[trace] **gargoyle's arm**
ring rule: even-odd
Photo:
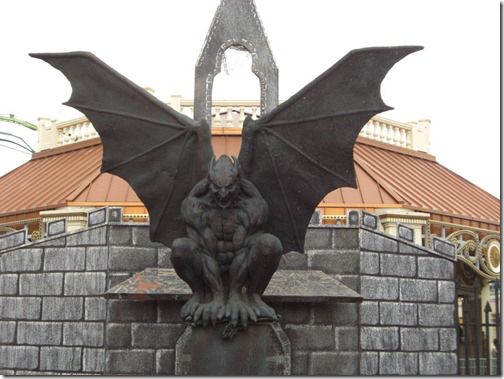
[[[182,218],[186,225],[188,237],[195,241],[206,249],[208,253],[214,254],[216,252],[217,242],[217,238],[209,227],[204,219],[205,208],[201,205],[204,205],[204,195],[207,193],[209,184],[207,178],[197,183],[183,202],[181,208]]]
[[[256,187],[249,181],[245,179],[241,179],[241,188],[245,196],[245,198],[242,203],[243,214],[240,220],[246,229],[249,235],[255,232],[263,226],[268,217],[268,205]]]

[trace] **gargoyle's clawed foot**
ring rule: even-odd
[[[229,319],[231,325],[235,327],[239,325],[244,328],[246,328],[249,319],[253,321],[257,321],[257,316],[249,305],[246,297],[239,294],[231,294],[227,302],[225,309],[225,317]]]
[[[259,294],[249,294],[249,304],[258,318],[264,318],[271,319],[275,321],[279,321],[279,317],[274,309],[268,305],[264,302]]]
[[[217,321],[222,320],[225,314],[225,310],[224,301],[221,299],[215,299],[208,303],[199,304],[195,310],[192,316],[192,320],[194,324],[202,324],[204,328],[210,324],[215,325]]]
[[[193,294],[191,298],[182,306],[181,311],[181,316],[183,320],[188,321],[192,320],[194,312],[196,311],[200,304],[201,300],[200,296],[196,295],[198,294]]]

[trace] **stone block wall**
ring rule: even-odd
[[[85,231],[51,238],[41,242],[6,250],[0,252],[0,373],[17,375],[75,373],[103,373],[106,300],[101,297],[106,288],[107,274],[107,226],[101,226]]]
[[[105,290],[147,267],[170,267],[169,249],[149,241],[147,225],[114,224],[104,225],[0,252],[0,373],[20,375],[50,373],[169,375],[175,373],[175,344],[185,328],[179,318],[180,302],[106,300],[100,296]],[[281,324],[291,343],[291,373],[297,375],[456,374],[455,289],[453,279],[453,262],[419,247],[364,228],[350,227],[319,226],[310,228],[306,238],[306,254],[289,253],[282,258],[280,269],[322,270],[363,295],[363,304],[326,304],[284,303],[272,304],[282,316]]]
[[[361,229],[360,271],[360,292],[364,299],[360,306],[360,325],[361,375],[455,375],[457,371],[456,295],[454,277],[454,265],[453,261],[417,246],[370,230]]]

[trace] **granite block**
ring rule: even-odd
[[[0,295],[17,295],[18,275],[16,274],[0,274]]]
[[[106,363],[105,374],[110,373],[118,375],[124,374],[135,375],[133,374],[142,375],[154,375],[156,367],[156,354],[155,350],[110,350],[106,352]]]
[[[96,322],[66,322],[63,327],[63,345],[72,346],[78,346],[101,347],[103,346],[104,338],[104,324]]]
[[[380,355],[376,352],[362,352],[361,354],[360,365],[360,375],[369,376],[373,375],[373,376],[378,374],[378,355]]]
[[[131,347],[131,323],[122,323],[118,324],[112,323],[106,323],[106,340],[105,344],[108,349],[121,348],[127,348]]]
[[[360,338],[361,348],[364,350],[397,350],[399,347],[399,328],[395,327],[361,327],[361,333]]]
[[[16,334],[16,322],[12,321],[0,321],[0,344],[9,344],[14,342]]]
[[[45,249],[44,264],[44,271],[80,271],[85,269],[85,247],[55,247],[49,248],[49,247]]]
[[[435,351],[439,349],[438,330],[434,328],[401,328],[401,342],[402,350],[407,351]]]
[[[416,258],[412,256],[408,256],[397,254],[382,254],[380,258],[380,264],[381,274],[385,276],[415,277],[416,273]]]
[[[85,230],[76,232],[67,236],[67,246],[87,246],[106,245],[107,241],[107,226],[100,226],[92,229]]]
[[[83,310],[83,298],[79,297],[44,297],[42,303],[42,320],[79,320],[82,318]]]
[[[21,345],[61,345],[61,338],[62,322],[19,322],[18,326],[17,343]]]
[[[359,251],[322,251],[312,250],[307,252],[308,256],[308,264],[311,269],[320,270],[329,274],[359,274]]]
[[[308,228],[305,238],[305,244],[304,248],[306,252],[308,250],[319,249],[331,249],[333,244],[333,234],[331,228]]]
[[[398,289],[398,278],[388,278],[365,276],[361,276],[361,290],[360,292],[364,299],[390,300],[394,300],[398,299],[399,292]]]
[[[384,352],[380,354],[379,366],[380,368],[379,375],[418,375],[418,363],[417,354],[413,353],[395,352]]]
[[[156,322],[157,318],[157,306],[155,301],[138,302],[118,300],[109,300],[108,307],[108,321],[112,322],[125,321],[148,322]]]
[[[81,360],[82,348],[66,347],[56,347],[53,346],[49,347],[40,347],[40,370],[69,371],[77,371],[81,370],[82,364]]]
[[[364,252],[360,252],[360,274],[379,274],[380,269],[379,260],[379,253]]]
[[[89,296],[94,295],[102,295],[105,291],[105,284],[106,274],[103,272],[85,272],[81,273],[67,273],[65,276],[65,282],[64,293],[66,296],[85,295]]]
[[[104,370],[105,356],[105,349],[93,348],[83,348],[83,363],[82,361],[83,368],[83,372],[88,372],[100,374],[103,374]]]
[[[101,321],[106,319],[106,299],[99,297],[86,297],[85,302],[85,320],[92,320]]]
[[[455,326],[455,306],[452,304],[419,304],[419,324],[423,326]]]
[[[161,375],[174,375],[175,371],[175,351],[172,349],[165,349],[161,350],[156,350],[156,374]]]
[[[310,375],[324,376],[345,375],[349,376],[352,375],[357,375],[359,372],[359,355],[355,352],[313,352],[311,355],[311,360]]]
[[[335,343],[331,326],[322,326],[300,325],[286,325],[285,331],[290,340],[293,351],[304,350],[333,350]]]
[[[63,288],[63,273],[42,273],[40,274],[21,274],[19,280],[19,291],[20,295],[61,295]]]
[[[439,279],[454,279],[454,263],[448,260],[441,258],[418,257],[418,275],[420,278]]]
[[[135,348],[174,348],[178,338],[185,328],[185,325],[161,324],[138,324],[134,323],[132,326],[132,346]]]
[[[394,253],[398,251],[398,242],[394,239],[378,233],[365,230],[361,230],[361,246],[363,250]]]
[[[417,316],[417,304],[411,303],[380,302],[380,325],[399,325],[403,326],[406,325],[410,326],[417,325],[418,321]]]
[[[438,329],[439,331],[440,350],[443,351],[456,351],[458,346],[457,341],[457,329],[453,328],[441,328],[443,329]]]
[[[38,364],[38,356],[39,348],[34,346],[0,346],[0,367],[3,369],[33,369],[37,368]]]
[[[149,267],[156,267],[157,261],[157,252],[155,248],[132,247],[126,246],[112,246],[110,249],[109,266],[111,270],[140,271]]]
[[[4,273],[9,272],[16,272],[37,271],[41,269],[42,263],[42,259],[43,249],[39,248],[32,248],[30,249],[24,249],[12,251],[4,254],[0,255],[0,271]]]
[[[428,302],[432,302],[437,301],[437,294],[436,281],[430,280],[408,279],[400,279],[399,283],[400,291],[400,300],[403,301]]]
[[[424,353],[420,353],[419,358],[419,375],[456,375],[458,370],[457,363],[457,353],[444,353],[426,352]]]
[[[94,246],[86,248],[86,271],[90,271],[107,270],[108,260],[108,247],[104,246]]]
[[[5,320],[10,319],[21,320],[25,320],[40,319],[41,299],[38,297],[0,297],[0,319]]]

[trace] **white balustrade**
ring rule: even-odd
[[[56,128],[57,132],[57,137],[56,141],[57,145],[65,145],[81,141],[98,137],[97,133],[93,126],[86,118],[82,117],[82,118],[72,120],[65,122],[59,123],[55,123],[54,127]]]
[[[370,139],[397,146],[427,152],[429,143],[430,120],[421,120],[417,122],[403,123],[387,119],[376,115],[364,125],[359,135]],[[256,120],[260,115],[260,106],[259,101],[228,101],[214,100],[212,108],[212,127],[218,128],[241,127],[247,115]],[[41,144],[44,149],[73,143],[98,137],[97,133],[93,126],[85,117],[64,122],[54,122],[49,127],[44,119],[46,129],[56,128],[56,138]],[[193,100],[183,100],[177,96],[171,99],[170,104],[178,111],[193,119],[194,109]]]
[[[363,127],[360,133],[360,136],[375,140],[389,144],[412,149],[412,132],[414,128],[414,125],[402,123],[376,116],[375,116]]]

